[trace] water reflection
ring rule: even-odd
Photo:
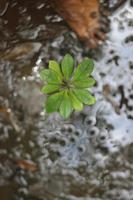
[[[133,105],[132,62],[132,54],[133,50],[132,43],[132,24],[133,12],[128,2],[111,16],[111,30],[108,35],[108,39],[101,50],[95,57],[96,61],[96,69],[94,75],[97,81],[97,85],[93,90],[98,100],[96,105],[91,108],[87,108],[81,113],[77,113],[69,120],[65,122],[56,114],[49,117],[44,114],[42,106],[44,98],[39,89],[41,85],[38,72],[41,67],[46,65],[50,58],[60,59],[65,52],[70,51],[78,61],[82,58],[84,54],[89,55],[89,53],[84,51],[77,39],[74,33],[68,31],[68,29],[58,16],[48,6],[44,1],[37,2],[38,5],[35,13],[34,5],[26,9],[26,5],[32,4],[31,1],[14,1],[10,4],[4,0],[0,12],[2,17],[0,20],[1,33],[0,54],[1,61],[0,74],[0,162],[0,195],[3,200],[12,199],[33,199],[54,200],[58,199],[79,200],[103,199],[131,200],[133,195],[132,175],[133,171],[132,148],[133,138],[132,133],[133,127],[132,120],[133,116],[132,109]],[[45,16],[38,13],[45,8]],[[32,171],[34,164],[37,165],[37,171]],[[12,10],[14,14],[12,18]]]

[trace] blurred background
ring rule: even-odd
[[[133,200],[133,194],[133,94],[133,0],[66,0],[37,0],[0,0],[0,199],[5,200]],[[96,105],[84,109],[81,113],[77,113],[67,121],[63,121],[56,113],[48,117],[43,110],[45,96],[41,94],[40,89],[42,85],[39,75],[39,70],[48,65],[49,59],[61,60],[65,53],[69,53],[73,55],[76,61],[79,62],[85,57],[89,57],[94,59],[95,65],[94,76],[97,82],[92,91],[97,99]]]

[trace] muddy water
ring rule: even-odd
[[[133,73],[133,47],[132,43],[133,23],[133,13],[131,5],[128,2],[110,16],[111,26],[108,38],[103,46],[97,52],[86,52],[77,39],[74,33],[70,32],[61,18],[54,13],[49,7],[46,1],[39,1],[33,5],[32,1],[11,1],[3,1],[0,11],[0,36],[1,40],[0,45],[0,162],[0,199],[5,200],[23,199],[46,200],[125,200],[133,200],[133,159],[132,155],[133,151],[133,83],[132,79]],[[56,114],[48,116],[43,112],[43,102],[45,98],[40,92],[41,84],[38,71],[42,66],[46,66],[49,59],[52,58],[61,59],[65,52],[71,52],[78,61],[83,57],[91,55],[95,60],[96,69],[94,75],[98,85],[92,89],[97,98],[97,103],[91,108],[86,108],[80,113],[75,113],[68,121],[64,121]],[[28,163],[26,168],[21,166],[24,160]]]

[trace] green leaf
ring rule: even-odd
[[[73,70],[74,66],[74,62],[73,58],[70,54],[66,54],[63,59],[61,63],[62,70],[64,77],[65,75],[66,80],[67,80],[71,77]]]
[[[88,99],[88,103],[85,104],[89,105],[92,105],[96,103],[96,98],[90,94],[89,98]]]
[[[44,86],[41,90],[43,93],[49,95],[45,103],[45,106],[46,112],[51,113],[57,111],[58,111],[63,118],[65,118],[69,117],[72,111],[75,110],[80,111],[83,109],[83,105],[85,104],[90,105],[94,104],[96,100],[87,89],[87,88],[92,87],[95,83],[95,81],[91,75],[92,71],[93,71],[94,65],[93,60],[92,60],[88,58],[83,60],[78,66],[74,72],[74,61],[71,55],[70,54],[66,54],[62,60],[61,65],[56,62],[57,61],[51,60],[49,62],[49,69],[45,69],[41,70],[40,75],[41,79],[45,82]]]
[[[57,72],[51,69],[50,68],[49,73],[47,78],[47,82],[50,84],[60,84],[62,81],[61,77],[57,74]]]
[[[61,103],[64,92],[59,92],[57,93],[56,93],[48,97],[48,98],[45,105],[46,111],[47,112],[49,113],[53,112],[58,111],[59,108]]]
[[[49,84],[45,86],[40,90],[45,94],[50,94],[50,93],[58,91],[60,88],[60,86],[59,85]]]
[[[49,71],[50,73],[49,69],[42,69],[40,72],[40,76],[43,81],[46,81],[49,75]]]
[[[83,109],[83,106],[82,102],[80,102],[73,92],[74,91],[69,91],[69,94],[71,99],[72,105],[75,110],[80,111]]]
[[[62,117],[67,118],[69,117],[72,111],[72,105],[71,100],[66,91],[63,96],[61,104],[59,110]]]
[[[83,79],[78,79],[78,80],[73,82],[74,85],[78,88],[87,88],[92,87],[95,83],[96,82],[93,78],[89,77],[88,79],[87,77]]]
[[[94,104],[96,101],[95,97],[91,95],[89,91],[81,89],[74,89],[74,91],[73,89],[74,93],[79,100],[85,104],[90,105]]]
[[[85,59],[80,63],[75,71],[73,79],[74,81],[79,79],[84,76],[89,76],[92,72],[94,68],[94,64],[92,59],[87,58]]]
[[[49,69],[51,69],[57,72],[60,77],[62,78],[62,74],[59,64],[55,61],[54,60],[50,60],[49,63]]]

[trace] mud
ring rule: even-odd
[[[8,1],[2,1],[3,3],[0,9],[0,36],[1,40],[0,45],[0,198],[4,200],[66,200],[133,200],[133,160],[132,156],[133,148],[133,83],[132,79],[133,73],[133,59],[132,54],[133,50],[132,39],[133,26],[132,24],[133,14],[131,2],[127,1],[124,5],[111,14],[110,19],[111,25],[108,37],[103,46],[95,51],[86,51],[78,40],[75,34],[71,32],[61,18],[42,1],[37,2],[38,5],[35,13],[36,5],[32,5],[31,1],[24,3],[26,1],[12,1],[11,5]],[[88,56],[94,58],[96,67],[94,73],[97,84],[92,90],[97,99],[97,103],[91,107],[87,107],[80,113],[74,113],[69,120],[63,121],[57,113],[49,116],[43,111],[43,103],[45,98],[40,91],[41,83],[39,75],[39,71],[43,66],[47,66],[48,61],[51,57],[60,60],[67,51],[74,55],[76,60],[80,61],[83,57]],[[12,8],[14,12],[14,17],[11,17]],[[26,9],[27,4],[30,5],[28,12]],[[37,165],[37,171],[32,169]],[[25,160],[25,167],[21,165]],[[44,15],[39,13],[45,11]]]

